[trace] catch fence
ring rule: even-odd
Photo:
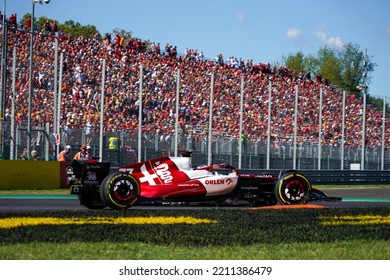
[[[111,166],[119,166],[133,163],[138,161],[138,139],[136,133],[118,132],[109,132],[103,136],[103,160],[111,162]],[[333,146],[326,146],[321,148],[321,170],[339,170],[342,163],[344,170],[360,170],[361,151],[359,148],[344,147],[344,159],[342,159],[341,147]],[[175,147],[174,142],[174,135],[150,134],[144,134],[141,140],[141,160],[162,156],[173,156]],[[240,141],[237,137],[217,136],[212,136],[211,153],[212,163],[228,162],[238,167],[239,159],[239,149]],[[267,169],[267,142],[249,140],[242,144],[241,169]],[[50,133],[50,125],[32,128],[32,149],[37,151],[43,160],[56,160],[56,141],[55,134]],[[183,135],[178,138],[179,155],[183,151],[192,151],[192,163],[194,167],[208,163],[209,156],[208,151],[208,137],[197,138]],[[88,135],[85,130],[68,131],[62,130],[60,139],[62,139],[61,147],[71,143],[73,155],[77,152],[83,143],[87,143],[91,146],[93,155],[98,156],[100,148],[98,132],[93,132]],[[294,151],[292,141],[274,141],[270,153],[270,164],[269,169],[293,169]],[[298,144],[295,169],[319,169],[318,154],[318,144],[311,142],[303,142]],[[26,135],[27,131],[25,127],[17,127],[14,141],[14,159],[24,159],[26,155]],[[367,170],[381,170],[381,150],[367,149],[365,159]],[[385,154],[386,160],[385,169],[390,169],[390,153],[388,149]]]

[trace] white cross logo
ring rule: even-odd
[[[149,185],[156,185],[154,179],[159,177],[158,176],[156,173],[150,174],[146,168],[145,164],[141,166],[141,171],[144,176],[145,177],[141,177],[140,180],[141,183],[148,182]]]

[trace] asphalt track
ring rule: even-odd
[[[0,213],[30,212],[51,211],[70,211],[79,210],[92,211],[80,205],[76,195],[67,195],[41,196],[37,195],[33,196],[11,196],[0,196]],[[373,188],[353,188],[327,189],[323,190],[330,196],[335,197],[341,197],[342,201],[330,201],[312,202],[303,206],[299,206],[299,208],[339,207],[346,208],[375,207],[390,207],[390,188]],[[135,206],[131,209],[155,209],[157,210],[170,208],[171,210],[175,209],[179,210],[184,208],[188,209],[213,208],[215,207],[193,206],[174,206]],[[268,208],[290,208],[293,206],[284,206],[276,205]],[[110,209],[106,209],[103,211],[110,211]],[[259,207],[260,209],[265,207]]]

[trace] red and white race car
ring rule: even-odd
[[[248,205],[253,206],[281,204],[304,204],[311,200],[335,199],[329,197],[323,192],[312,187],[308,179],[298,171],[288,171],[277,177],[270,175],[243,174],[229,164],[217,164],[195,168],[191,168],[191,157],[162,157],[120,167],[118,171],[109,174],[109,163],[89,162],[81,164],[77,162],[72,164],[73,178],[70,185],[72,194],[77,194],[82,205],[92,209],[99,209],[107,207],[114,209],[126,209],[136,204],[154,204],[175,203],[186,204],[195,202],[211,203],[215,205]]]

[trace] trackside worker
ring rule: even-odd
[[[71,161],[71,157],[70,150],[71,152],[71,147],[70,145],[66,145],[65,149],[58,154],[57,159],[59,161],[69,162]]]
[[[87,152],[87,148],[85,144],[84,143],[81,147],[79,153],[78,151],[74,157],[75,160],[87,160],[88,158]]]

